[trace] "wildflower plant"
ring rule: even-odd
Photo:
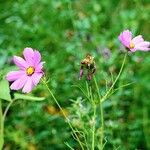
[[[84,85],[74,85],[80,89],[84,96],[84,98],[80,98],[75,101],[73,99],[72,107],[74,107],[76,111],[72,113],[74,113],[74,118],[67,116],[65,112],[62,108],[57,99],[48,85],[48,81],[45,75],[43,70],[43,66],[44,62],[42,62],[41,56],[40,52],[31,48],[25,48],[23,52],[23,58],[16,56],[13,57],[13,61],[19,70],[11,71],[7,73],[6,78],[3,78],[0,82],[0,88],[3,88],[3,92],[0,91],[0,98],[8,101],[9,102],[5,110],[2,110],[2,101],[0,100],[0,150],[3,148],[4,142],[4,123],[6,115],[10,107],[14,102],[16,100],[21,99],[35,101],[40,101],[45,99],[31,96],[26,94],[21,94],[17,91],[21,89],[23,93],[30,93],[38,84],[41,80],[47,90],[62,113],[66,121],[72,132],[72,137],[78,142],[80,149],[85,150],[93,150],[97,149],[101,150],[105,149],[107,142],[105,134],[105,124],[103,107],[103,103],[116,91],[115,86],[120,77],[124,67],[128,53],[128,50],[125,54],[118,74],[110,86],[104,94],[101,93],[99,85],[97,81],[96,75],[96,63],[93,56],[88,53],[82,61],[81,59],[80,68],[79,79],[81,80],[84,74],[86,74],[86,79]],[[141,35],[136,37],[132,38],[132,34],[129,30],[125,30],[118,37],[122,44],[129,50],[133,52],[138,50],[145,51],[149,51],[150,42],[144,40]],[[75,150],[68,142],[64,143],[72,150]],[[13,96],[9,93],[13,91]],[[89,109],[85,109],[86,106]],[[85,121],[79,121],[83,119]],[[9,81],[10,83],[10,89],[9,86]],[[85,105],[88,103],[89,105]]]
[[[24,57],[25,59],[22,58],[17,56],[14,56],[13,59],[14,62],[19,69],[20,70],[11,71],[8,73],[7,73],[6,77],[2,78],[0,82],[0,100],[1,98],[0,102],[0,145],[0,149],[4,148],[3,147],[4,141],[4,124],[6,115],[9,109],[15,101],[20,99],[24,100],[35,101],[40,101],[44,100],[44,97],[35,97],[30,95],[26,95],[15,92],[11,92],[11,90],[19,91],[21,88],[23,93],[28,93],[32,91],[33,87],[37,85],[40,81],[41,77],[44,75],[43,68],[43,63],[45,62],[41,62],[41,55],[38,50],[34,50],[31,48],[25,48],[23,52]],[[2,100],[7,100],[5,101],[9,102],[7,106],[3,112],[2,108]],[[10,88],[9,87],[9,82],[11,83]]]

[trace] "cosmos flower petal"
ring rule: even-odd
[[[126,46],[128,49],[129,47],[130,41],[132,37],[132,33],[128,30],[123,31],[121,34],[120,34],[118,38],[122,44]]]
[[[25,70],[25,68],[29,67],[28,66],[27,62],[22,58],[17,56],[14,56],[13,59],[14,62],[20,69]]]
[[[43,74],[44,73],[34,73],[32,76],[32,80],[35,87],[38,83],[39,83],[41,78],[42,78]]]
[[[134,52],[138,50],[135,48],[130,49],[131,52]]]
[[[136,45],[138,47],[147,47],[147,48],[150,46],[150,42],[146,41],[142,42],[141,42]]]
[[[132,33],[128,30],[126,30],[122,33],[123,35],[123,36],[126,41],[130,41],[132,37]]]
[[[25,75],[22,76],[13,82],[10,87],[12,90],[18,90],[22,88],[25,84],[27,80],[27,76]]]
[[[27,80],[24,86],[22,91],[23,93],[27,93],[31,92],[34,86],[33,82],[31,77],[28,76]]]
[[[29,62],[30,67],[31,65],[32,67],[33,63],[34,52],[32,48],[28,48],[28,47],[24,49],[23,53],[24,57],[27,62],[28,64]]]
[[[40,73],[42,71],[43,73],[42,68],[43,70],[43,64],[46,62],[41,62],[36,66],[35,71],[36,73]]]
[[[34,55],[33,59],[35,67],[36,67],[36,65],[40,63],[41,59],[41,53],[40,55],[39,51],[34,51]]]
[[[124,40],[123,33],[121,33],[118,38],[119,39],[121,43],[127,47],[128,47],[128,45],[126,41]]]
[[[149,51],[150,49],[150,48],[146,47],[136,46],[136,49],[142,51]]]
[[[132,39],[132,42],[135,44],[145,41],[144,40],[143,38],[142,35],[139,35],[135,37]]]
[[[14,81],[21,77],[21,76],[25,74],[25,71],[20,71],[22,70],[18,71],[13,71],[9,72],[6,76],[6,79],[9,81]]]

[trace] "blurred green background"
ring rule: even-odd
[[[31,47],[40,51],[46,64],[44,66],[46,74],[50,80],[49,85],[58,99],[63,108],[70,116],[74,116],[78,108],[72,104],[71,99],[78,100],[85,97],[79,89],[72,87],[72,85],[80,85],[84,87],[85,81],[84,77],[82,81],[78,81],[80,65],[80,61],[85,57],[86,53],[91,53],[95,58],[97,69],[96,76],[100,89],[102,95],[105,91],[105,81],[110,82],[112,73],[115,78],[120,68],[123,58],[123,48],[118,40],[118,36],[123,29],[130,29],[135,35],[142,34],[146,40],[150,40],[150,5],[149,0],[15,0],[0,0],[0,70],[5,69],[12,65],[11,61],[12,55],[22,55],[22,52],[25,47]],[[150,52],[143,53],[139,51],[128,56],[123,74],[116,86],[130,83],[134,83],[129,86],[120,89],[103,104],[105,120],[105,140],[108,140],[104,149],[111,150],[115,149],[126,150],[150,150],[150,87],[150,77],[149,73],[150,65]],[[63,143],[67,142],[77,150],[79,150],[78,143],[71,137],[71,132],[62,115],[44,87],[41,83],[32,93],[36,96],[43,96],[47,97],[45,101],[41,102],[16,101],[10,109],[5,122],[5,150],[66,150],[69,148]],[[76,119],[75,124],[85,123],[82,120]],[[88,106],[83,109],[88,111]],[[6,101],[3,106],[5,107],[7,103]]]

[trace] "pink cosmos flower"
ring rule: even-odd
[[[6,79],[11,82],[13,82],[10,87],[13,90],[17,90],[22,89],[22,92],[25,93],[30,93],[28,92],[32,91],[33,87],[37,85],[39,82],[41,78],[44,74],[42,70],[44,62],[41,62],[41,55],[38,50],[34,50],[31,48],[25,48],[23,52],[24,59],[20,57],[16,56],[13,57],[13,60],[16,65],[19,69],[18,71],[13,71],[9,72],[6,76]]]
[[[128,30],[123,31],[121,34],[120,34],[118,38],[124,46],[130,50],[130,51],[134,52],[138,50],[144,51],[148,51],[150,50],[149,45],[150,47],[150,42],[146,41],[144,41],[143,37],[141,35],[135,36],[137,37],[132,38],[132,33]]]

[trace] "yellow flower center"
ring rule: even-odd
[[[33,74],[35,70],[35,68],[31,66],[27,68],[26,71],[27,75],[29,75],[29,76]]]
[[[135,47],[134,43],[131,41],[130,40],[130,45],[129,46],[131,49]]]

